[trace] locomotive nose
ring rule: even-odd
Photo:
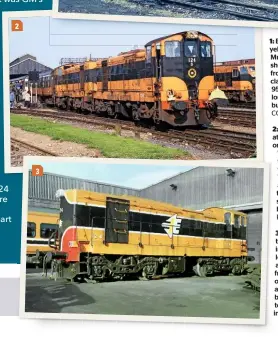
[[[227,106],[228,104],[228,99],[224,92],[217,87],[217,89],[213,90],[209,97],[209,101],[213,103],[217,104],[217,106]]]

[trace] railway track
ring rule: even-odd
[[[250,109],[254,109],[255,111],[256,107],[256,103],[254,102],[247,102],[245,103],[241,102],[239,103],[229,103],[228,107],[231,108],[235,108]]]
[[[41,148],[34,145],[32,145],[21,140],[11,137],[11,145],[14,150],[18,150],[22,148],[29,150],[36,153],[37,155],[50,156],[57,156],[56,154],[47,150]]]
[[[187,9],[190,8],[200,10],[204,12],[227,14],[240,19],[256,21],[277,21],[278,17],[278,7],[272,7],[261,4],[256,5],[256,4],[243,3],[237,0],[236,1],[228,0],[196,0],[193,2],[190,0],[157,0],[157,5],[165,5],[178,6],[179,8],[183,7]],[[132,2],[138,2],[137,0]]]
[[[256,126],[256,111],[247,109],[249,110],[240,109],[236,110],[231,108],[232,109],[219,110],[219,114],[217,118],[218,121],[224,123],[232,125],[246,127],[255,128]]]
[[[170,130],[163,132],[136,125],[132,121],[120,120],[110,120],[105,117],[101,117],[93,115],[85,116],[84,115],[76,116],[76,113],[70,112],[53,111],[27,110],[18,110],[12,109],[10,113],[28,115],[65,121],[96,125],[114,130],[116,126],[120,127],[123,130],[129,130],[135,133],[151,133],[152,137],[158,140],[166,141],[170,140],[181,144],[186,143],[196,146],[204,147],[215,152],[226,154],[229,153],[232,158],[247,158],[253,156],[256,152],[256,135],[251,133],[238,132],[219,129],[221,128],[210,128],[203,130],[199,130],[187,129],[186,131]]]

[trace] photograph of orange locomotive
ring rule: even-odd
[[[225,62],[220,63],[215,65],[215,80],[216,84],[220,89],[224,91],[226,95],[230,102],[256,102],[256,84],[255,59],[248,59],[246,60],[241,60]]]
[[[60,223],[56,233],[51,236],[51,247],[56,246],[55,250],[46,254],[44,261],[46,270],[46,264],[51,264],[51,276],[77,280],[83,279],[94,280],[123,279],[129,276],[133,276],[145,279],[150,279],[160,275],[179,275],[192,272],[201,277],[220,273],[239,275],[244,273],[248,254],[246,237],[247,233],[247,215],[238,211],[214,207],[199,211],[181,208],[165,203],[132,196],[119,196],[80,190],[59,190],[56,196],[60,198]]]
[[[222,91],[215,90],[214,73],[214,47],[213,40],[204,33],[192,31],[187,31],[155,39],[146,44],[144,49],[139,49],[121,53],[117,56],[104,59],[92,59],[76,61],[68,60],[49,73],[40,75],[38,86],[33,88],[33,94],[43,103],[65,109],[77,110],[89,113],[93,112],[100,115],[115,118],[121,116],[137,121],[141,120],[150,122],[156,125],[187,126],[208,125],[217,113],[217,102],[227,98]]]

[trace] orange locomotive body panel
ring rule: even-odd
[[[256,87],[255,64],[255,59],[252,60],[243,60],[231,62],[224,62],[215,66],[215,80],[216,84],[220,89],[224,91],[227,96],[231,101],[246,102],[256,102]]]

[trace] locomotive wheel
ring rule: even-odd
[[[160,122],[155,124],[155,129],[158,131],[164,132],[167,131],[168,128],[167,123],[163,122]]]
[[[232,270],[232,274],[235,275],[241,275],[242,273],[241,266],[239,264],[235,264]]]
[[[207,277],[208,272],[207,267],[205,264],[201,265],[198,262],[197,265],[194,266],[193,269],[196,275],[200,277]]]
[[[149,264],[151,265],[147,265],[143,268],[142,272],[142,276],[138,278],[141,280],[148,281],[146,280],[151,280],[153,276],[157,275],[156,274],[157,266],[153,265]]]

